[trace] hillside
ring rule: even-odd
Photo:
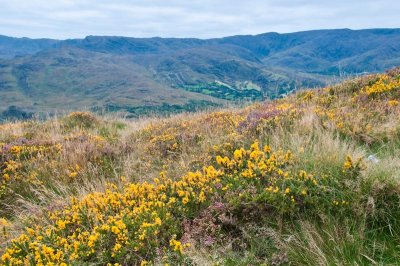
[[[366,72],[378,72],[400,64],[400,29],[349,30],[348,29],[310,31],[285,34],[269,33],[252,36],[236,36],[214,39],[135,38],[121,37],[89,36],[85,38],[60,41],[52,40],[35,40],[0,37],[0,104],[3,118],[22,117],[39,112],[47,114],[58,111],[75,110],[85,107],[91,111],[101,110],[122,111],[134,116],[150,112],[190,111],[202,109],[208,106],[222,106],[231,101],[252,101],[278,97],[296,89],[307,87],[318,87],[338,82],[341,78]]]
[[[1,261],[3,265],[292,265],[397,265],[400,260],[400,137],[400,68],[381,74],[371,74],[321,89],[303,90],[282,99],[257,103],[247,107],[176,115],[169,118],[155,118],[128,120],[109,116],[103,117],[85,112],[74,112],[66,116],[42,121],[31,120],[2,124],[0,128],[0,164],[2,175],[0,194],[0,237]]]

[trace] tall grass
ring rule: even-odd
[[[245,108],[232,108],[218,111],[176,115],[171,117],[130,120],[78,112],[45,121],[31,120],[0,125],[0,167],[2,178],[0,193],[0,217],[2,261],[6,266],[22,262],[34,264],[51,262],[73,264],[98,263],[145,264],[252,265],[396,265],[400,259],[400,169],[399,146],[400,126],[399,89],[400,71],[396,69],[385,74],[363,77],[324,89],[300,92],[287,98],[253,105]],[[81,239],[80,248],[72,253],[72,246],[60,246],[57,241],[44,236],[50,231],[67,241],[84,232],[77,230],[82,224],[59,215],[64,211],[86,206],[92,200],[100,205],[107,195],[113,195],[118,199],[111,204],[126,206],[108,209],[107,215],[125,223],[120,229],[131,237],[126,243],[95,228],[105,225],[118,226],[109,221],[79,220],[86,225],[82,230],[95,239],[101,235],[101,241],[88,243]],[[170,217],[159,209],[153,209],[154,214],[144,211],[137,219],[143,219],[141,226],[126,216],[133,209],[124,205],[131,195],[127,192],[133,186],[158,186],[160,172],[163,185],[171,189],[165,195],[165,199],[176,198],[167,206]],[[136,233],[149,227],[157,229],[156,238],[149,242],[141,242]],[[202,190],[192,195],[191,182],[196,183],[195,171],[202,171],[208,181],[201,181]],[[93,210],[81,211],[81,215],[91,217],[93,211],[101,213],[106,210],[92,206]],[[132,193],[142,201],[153,201],[153,196]],[[185,190],[178,191],[175,184],[186,181]],[[21,244],[32,245],[34,237],[37,246],[27,248]],[[37,226],[36,232],[30,236],[29,229]],[[203,168],[216,169],[216,175],[208,171]],[[83,251],[87,244],[92,250]],[[164,221],[153,220],[162,216]],[[63,219],[69,223],[64,228]]]

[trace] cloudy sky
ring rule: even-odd
[[[112,35],[142,37],[160,36],[165,37],[192,37],[205,38],[226,36],[240,34],[254,34],[274,31],[282,33],[314,29],[343,28],[359,29],[364,28],[400,28],[400,0],[254,0],[115,0],[0,0],[0,35],[40,38],[42,37],[64,39],[69,38],[81,38],[88,35]]]

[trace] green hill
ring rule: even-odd
[[[366,72],[377,72],[400,64],[400,30],[394,29],[350,30],[349,29],[311,31],[285,34],[269,33],[252,36],[237,36],[215,39],[135,38],[119,37],[89,36],[85,38],[60,41],[20,39],[4,37],[0,39],[0,111],[6,111],[3,116],[10,113],[8,108],[27,113],[53,113],[57,111],[74,110],[85,107],[90,110],[120,110],[135,116],[148,112],[194,110],[202,109],[208,106],[221,106],[230,101],[252,101],[278,97],[298,88],[317,87],[337,82],[343,78]]]

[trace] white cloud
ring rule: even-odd
[[[272,31],[285,32],[326,28],[369,28],[400,27],[398,16],[400,12],[400,2],[396,0],[339,0],[335,1],[319,0],[191,0],[135,0],[131,1],[125,0],[56,0],[52,1],[44,0],[20,0],[16,1],[0,0],[0,34],[15,36],[63,38],[77,38],[89,35],[114,35],[144,37],[158,36],[165,37],[196,37],[203,38],[218,37],[239,34],[254,34]]]

